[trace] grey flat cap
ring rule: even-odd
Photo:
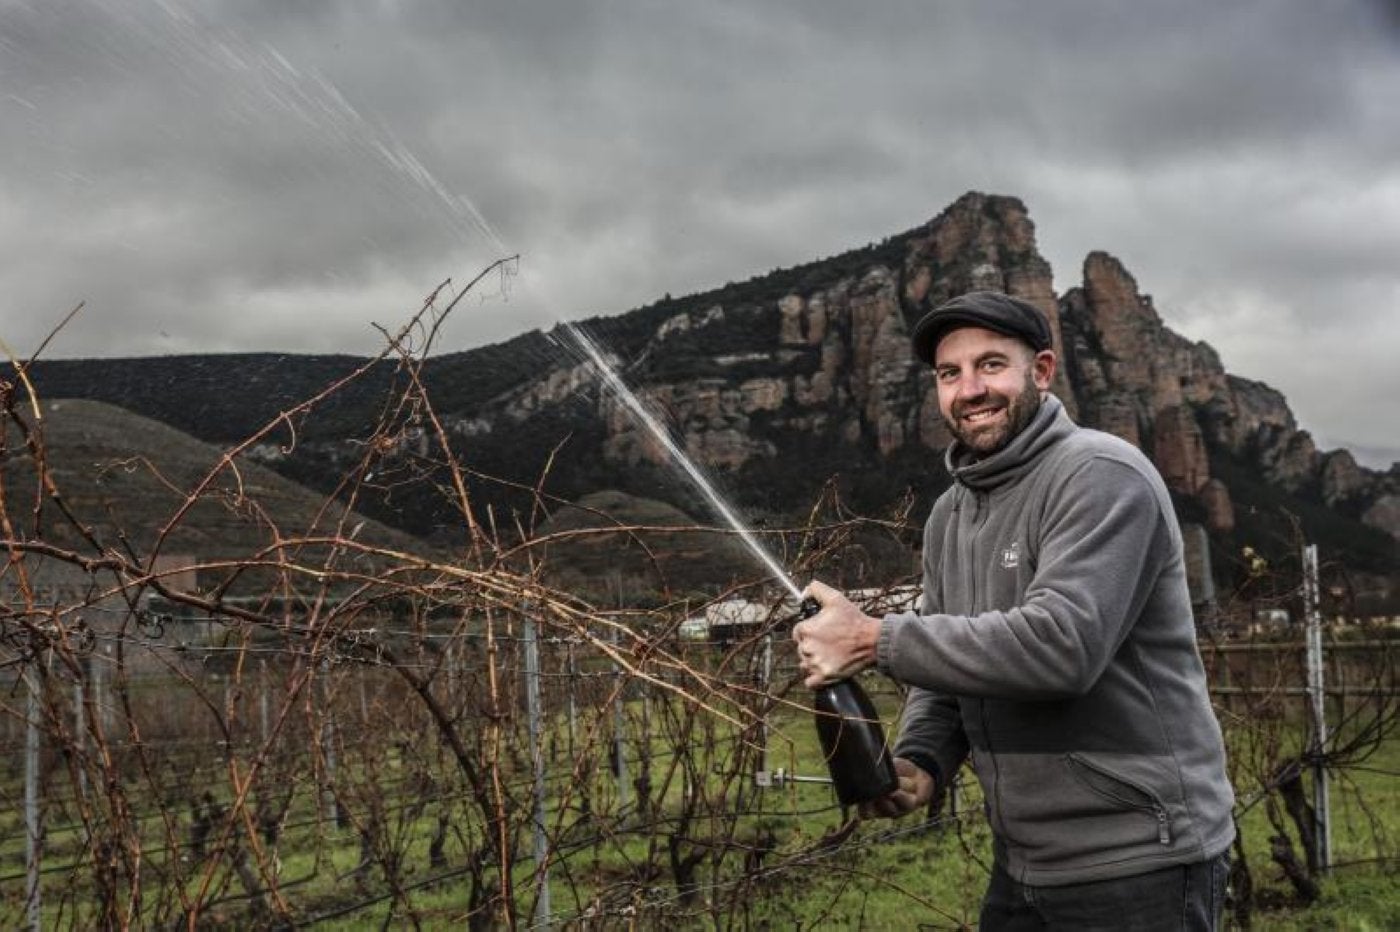
[[[934,362],[934,355],[939,340],[953,329],[969,326],[980,327],[1023,340],[1037,352],[1052,348],[1053,341],[1049,321],[1040,309],[1026,301],[1002,293],[989,291],[973,291],[955,298],[928,312],[914,327],[911,339],[916,356],[931,366]]]

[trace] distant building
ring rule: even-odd
[[[1266,635],[1286,631],[1292,626],[1292,619],[1288,610],[1281,608],[1263,608],[1254,611],[1249,628],[1249,635]]]
[[[728,645],[752,636],[765,626],[775,623],[786,630],[786,624],[796,619],[799,610],[794,599],[786,598],[777,604],[740,598],[708,603],[701,613],[687,619],[679,626],[679,636],[685,640],[707,640],[713,643]],[[887,613],[913,610],[918,603],[919,586],[848,590],[847,596],[868,613],[879,616]]]

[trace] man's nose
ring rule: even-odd
[[[967,372],[960,374],[957,391],[957,397],[961,399],[982,397],[986,390],[986,383],[981,373],[974,368]]]

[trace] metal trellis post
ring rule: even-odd
[[[570,760],[574,759],[576,751],[577,714],[577,702],[575,693],[577,677],[577,670],[574,644],[571,640],[567,647],[568,677],[568,748]]]
[[[534,928],[548,928],[551,912],[548,861],[549,853],[545,819],[545,769],[542,751],[540,669],[537,632],[534,620],[527,615],[523,623],[525,655],[526,693],[528,716],[529,747],[534,778],[533,797],[533,835],[536,870],[537,894],[534,922]]]
[[[25,760],[25,847],[27,871],[26,900],[29,928],[35,932],[41,929],[41,905],[40,882],[42,846],[39,806],[40,728],[41,707],[38,680],[33,671],[26,671],[24,676],[27,686]]]
[[[86,766],[86,726],[84,710],[85,695],[83,674],[79,673],[73,683],[74,749],[76,756],[77,784],[77,792],[80,799],[86,801],[89,790]]]
[[[329,680],[330,668],[329,659],[322,659],[320,666],[322,675],[321,686],[325,716],[320,729],[320,737],[323,760],[325,784],[322,793],[322,806],[323,818],[337,828],[341,827],[342,818],[335,790],[337,764],[335,742],[335,729],[332,705],[334,697]]]
[[[263,743],[268,742],[270,731],[269,682],[267,670],[267,663],[266,659],[259,659],[259,710],[260,738]]]
[[[615,692],[614,707],[615,722],[614,735],[615,774],[618,788],[618,815],[624,814],[629,799],[625,733],[626,721],[624,694],[626,687],[625,675],[620,665],[614,663],[614,668],[618,681]],[[614,628],[610,633],[610,641],[614,646],[619,642],[618,632]]]
[[[1325,753],[1328,736],[1326,716],[1324,684],[1324,663],[1319,605],[1319,589],[1316,545],[1305,546],[1303,554],[1307,678],[1313,734],[1312,746],[1314,777],[1314,804],[1316,859],[1319,871],[1325,873],[1331,868],[1331,842],[1328,780],[1325,762]]]
[[[770,770],[767,717],[771,709],[770,692],[773,662],[773,636],[770,631],[765,637],[762,657],[760,691],[764,701],[763,714],[759,724],[759,748],[760,754],[759,771],[766,775]]]

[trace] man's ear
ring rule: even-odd
[[[1046,391],[1050,388],[1057,365],[1057,357],[1053,350],[1046,350],[1036,352],[1032,364],[1032,374],[1034,383],[1039,390]]]

